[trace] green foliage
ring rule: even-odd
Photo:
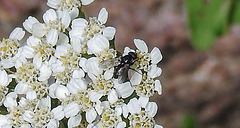
[[[196,128],[196,120],[193,116],[189,115],[185,116],[181,125],[181,128]]]
[[[0,106],[0,114],[4,115],[8,114],[7,108],[3,106]]]
[[[240,21],[240,0],[187,0],[188,21],[191,34],[191,38],[193,46],[198,50],[202,50],[200,51],[206,50],[210,48],[214,42],[216,38],[220,36],[226,32],[230,24],[236,23]]]
[[[231,15],[231,23],[235,24],[240,22],[240,0],[233,0],[232,4],[231,13],[230,17]]]

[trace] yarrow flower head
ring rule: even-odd
[[[133,41],[137,49],[136,50],[126,47],[122,55],[114,47],[114,40],[116,29],[110,26],[106,26],[108,15],[106,8],[102,8],[96,17],[85,18],[81,8],[84,5],[88,5],[95,0],[48,0],[46,4],[54,9],[48,9],[43,15],[43,23],[41,23],[34,17],[30,16],[24,21],[23,26],[30,36],[24,39],[25,31],[20,27],[15,28],[7,39],[3,39],[0,43],[0,107],[6,110],[0,112],[0,127],[20,127],[24,128],[41,127],[46,128],[71,127],[101,128],[105,127],[114,128],[134,128],[139,127],[150,128],[163,128],[155,122],[154,117],[157,112],[157,104],[148,100],[156,93],[162,95],[162,88],[159,78],[163,70],[157,64],[163,59],[160,51],[156,46],[149,53],[147,45],[143,40],[137,39]]]

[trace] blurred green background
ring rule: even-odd
[[[142,39],[147,42],[150,50],[155,46],[160,48],[164,57],[159,66],[163,68],[163,73],[160,78],[163,88],[163,94],[160,96],[156,95],[151,100],[157,102],[159,108],[157,116],[155,118],[157,123],[162,125],[166,128],[240,128],[240,105],[239,101],[240,97],[240,30],[240,0],[144,0],[95,0],[95,2],[83,8],[86,17],[93,16],[97,16],[99,10],[104,6],[109,12],[109,17],[107,25],[116,27],[117,31],[115,41],[117,50],[122,51],[125,46],[129,46],[134,48],[133,39],[138,38]],[[30,15],[42,21],[42,15],[47,8],[45,0],[0,0],[0,38],[7,37],[16,26],[22,26],[22,22]]]

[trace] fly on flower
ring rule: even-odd
[[[114,68],[113,77],[113,78],[118,79],[118,82],[121,83],[125,82],[129,77],[128,76],[128,72],[130,68],[131,70],[131,66],[135,63],[133,62],[136,62],[140,56],[138,56],[136,52],[130,52],[126,55],[122,56],[118,58],[109,59],[104,61],[99,64],[99,67],[103,69],[107,69]]]

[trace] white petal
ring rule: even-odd
[[[80,111],[77,103],[72,102],[72,103],[66,105],[66,108],[65,106],[64,110],[65,115],[67,118],[72,117],[78,114],[79,110]]]
[[[78,19],[74,19],[72,22],[72,26],[71,24],[72,29],[76,29],[77,30],[82,29],[82,30],[87,26],[88,22],[86,19],[80,18],[76,18]]]
[[[90,109],[90,110],[86,112],[86,119],[88,123],[91,123],[96,119],[97,115],[97,114],[94,108]]]
[[[58,31],[56,29],[52,29],[48,32],[47,37],[47,43],[52,45],[52,46],[56,45],[56,44],[58,40]]]
[[[122,121],[118,123],[116,128],[125,128],[126,127],[126,123],[123,121]]]
[[[95,74],[93,75],[98,76],[100,73],[101,75],[103,71],[100,67],[99,69],[98,58],[96,57],[93,57],[89,58],[86,62],[86,67],[89,74]]]
[[[156,124],[155,124],[154,128],[163,128],[163,126]]]
[[[66,89],[68,88],[62,85],[60,85],[56,88],[55,95],[58,99],[65,99],[67,95],[68,96],[70,93],[68,89]]]
[[[35,91],[28,91],[26,94],[26,98],[30,100],[33,100],[37,98],[37,95]]]
[[[114,68],[109,69],[111,70],[106,70],[104,74],[104,79],[106,80],[110,80],[113,76]]]
[[[154,86],[155,84],[155,89],[158,93],[160,96],[162,93],[162,86],[159,80],[155,80]]]
[[[116,92],[123,98],[127,98],[128,97],[133,93],[134,89],[131,87],[130,82],[125,82],[125,83],[117,85],[115,85],[116,87]]]
[[[43,15],[43,19],[45,23],[49,23],[51,21],[55,21],[57,19],[57,15],[55,11],[52,9],[50,9],[46,11]]]
[[[85,72],[87,72],[87,68],[86,65],[87,59],[82,57],[80,60],[79,65]]]
[[[56,108],[53,108],[51,112],[52,112],[54,119],[61,120],[65,117],[64,116],[63,106],[59,105],[61,106],[57,106]]]
[[[90,51],[96,54],[97,54],[104,50],[104,49],[108,49],[109,47],[109,40],[108,42],[107,38],[100,34],[99,34],[95,36],[87,42],[87,45]]]
[[[15,88],[15,92],[18,94],[24,94],[28,91],[29,87],[29,85],[25,83],[20,82],[20,83],[17,84]]]
[[[8,85],[10,80],[9,79],[7,72],[4,70],[0,70],[0,86],[7,86]]]
[[[108,17],[108,13],[106,9],[107,8],[102,8],[99,12],[98,16],[98,20],[103,24],[105,24],[107,21]]]
[[[121,116],[122,112],[123,114],[123,110],[122,106],[116,106],[115,109],[115,114],[119,116]]]
[[[161,53],[159,49],[156,47],[154,47],[151,52],[150,55],[151,59],[152,59],[151,63],[154,64],[155,64],[159,63],[162,59],[163,58]]]
[[[23,46],[23,48],[22,55],[27,58],[33,58],[34,56],[33,51],[34,53],[34,49],[31,47],[27,46]]]
[[[59,35],[59,37],[58,41],[56,45],[64,45],[69,43],[69,39],[67,35],[62,33],[59,33],[58,37]]]
[[[40,72],[40,76],[38,78],[39,81],[45,81],[49,79],[52,73],[51,67],[46,64],[43,64],[39,70]]]
[[[11,33],[9,37],[11,39],[21,40],[24,36],[25,35],[25,31],[23,31],[23,29],[18,27],[14,29]]]
[[[107,27],[103,29],[103,34],[108,40],[112,40],[114,38],[116,31],[117,30],[113,27]]]
[[[162,69],[158,67],[156,66],[158,65],[152,65],[150,71],[147,72],[149,73],[147,73],[149,77],[154,78],[159,77],[161,75],[162,71]]]
[[[55,73],[63,72],[65,69],[64,65],[63,67],[62,65],[62,61],[58,60],[57,59],[56,63],[54,63],[50,66],[52,66],[53,75]]]
[[[99,93],[94,91],[90,91],[89,93],[89,97],[92,102],[98,102],[99,100],[103,95]]]
[[[31,125],[29,124],[22,124],[20,128],[31,128]],[[4,127],[3,126],[3,128],[4,128]]]
[[[39,69],[42,65],[42,60],[41,53],[37,53],[34,57],[33,59],[33,63],[36,68]]]
[[[32,28],[33,24],[38,23],[40,22],[34,17],[30,16],[29,15],[28,19],[26,19],[23,23],[24,28],[30,33],[34,32],[32,30]]]
[[[125,103],[122,105],[122,109],[123,117],[126,118],[127,118],[127,117],[129,113],[129,111],[126,104]]]
[[[73,29],[69,32],[70,38],[74,38],[73,37],[77,38],[81,41],[83,41],[85,38],[83,36],[84,31],[85,33],[84,29]]]
[[[32,46],[30,47],[35,46],[36,46],[41,43],[41,40],[38,38],[34,36],[30,36],[27,40],[27,45]]]
[[[42,106],[47,107],[50,109],[51,107],[51,98],[48,96],[45,98],[40,99],[40,101],[38,105],[40,107],[44,107]]]
[[[95,108],[98,114],[101,115],[103,111],[104,107],[103,107],[101,102],[97,102],[97,105],[96,103]]]
[[[137,71],[133,71],[133,74],[130,80],[131,84],[134,85],[139,85],[142,80],[142,74],[141,70]]]
[[[12,124],[10,123],[10,120],[8,120],[8,115],[2,115],[2,114],[0,115],[0,126],[1,128],[5,128],[4,126]],[[12,126],[9,126],[9,128],[11,128]],[[7,127],[6,127],[7,128]]]
[[[60,0],[48,0],[47,3],[48,6],[52,8],[56,9],[58,4],[62,1]]]
[[[82,78],[86,75],[85,74],[83,70],[79,68],[79,69],[73,71],[73,73],[72,77],[75,78]]]
[[[147,104],[149,101],[149,97],[139,97],[138,102],[139,100],[139,105],[143,108],[145,108]]]
[[[77,7],[73,7],[72,10],[71,9],[69,13],[72,20],[78,16],[79,14],[79,9]]]
[[[108,101],[112,104],[113,104],[118,100],[118,96],[116,91],[115,90],[111,90],[111,91],[108,95]]]
[[[55,92],[56,88],[61,84],[54,83],[50,85],[49,88],[49,95],[53,98],[58,98],[55,96]]]
[[[127,107],[130,113],[133,114],[139,113],[141,110],[141,105],[140,107],[138,100],[136,98],[132,98],[134,99],[131,99],[129,103],[128,102]]]
[[[58,128],[59,126],[59,122],[57,120],[53,119],[51,119],[47,125],[47,128]]]
[[[68,88],[71,93],[76,94],[78,90],[86,90],[87,89],[87,85],[85,81],[83,79],[79,78],[73,78],[75,79],[71,79],[67,85]]]
[[[40,23],[35,23],[35,25],[34,23],[32,27],[33,35],[34,35],[38,37],[43,37],[46,33],[45,28],[46,26],[44,24]]]
[[[82,47],[81,40],[80,39],[75,37],[71,37],[71,41],[72,45],[74,51],[78,53],[81,53]]]
[[[70,46],[71,45],[60,45],[56,47],[56,50],[54,56],[58,57],[56,58],[61,58],[61,56],[65,56],[68,52],[68,50]]]
[[[84,5],[88,5],[94,1],[95,0],[81,0],[83,6]]]
[[[134,39],[134,43],[137,48],[143,53],[148,53],[148,48],[146,44],[143,40],[138,39]]]
[[[79,125],[82,119],[82,116],[79,114],[73,117],[69,117],[71,118],[68,120],[68,128],[70,128],[75,127]]]
[[[32,121],[34,112],[30,110],[26,110],[23,114],[22,117],[25,121],[30,122]]]
[[[15,98],[13,97],[7,96],[4,102],[4,106],[7,107],[11,108],[18,105],[17,104],[17,103]]]
[[[71,19],[71,18],[68,11],[67,10],[61,11],[59,18],[60,17],[61,18],[61,22],[64,26],[64,28],[67,28],[69,26]]]
[[[146,107],[146,111],[152,116],[150,117],[154,117],[156,115],[158,107],[156,103],[154,102],[149,102]]]

